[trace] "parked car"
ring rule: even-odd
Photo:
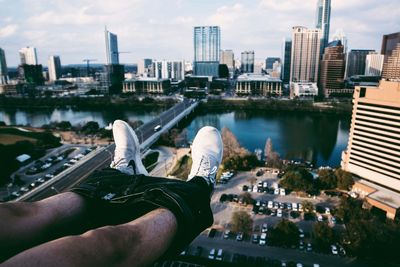
[[[268,227],[267,223],[264,223],[262,226],[261,232],[264,233],[266,233],[268,231]]]
[[[230,230],[225,230],[224,233],[223,237],[224,239],[228,239],[230,234]]]
[[[280,193],[280,192],[279,188],[275,188],[277,189],[274,189],[274,193],[275,195],[279,195]]]
[[[306,251],[307,250],[309,252],[313,251],[312,250],[312,244],[311,243],[307,243]]]
[[[237,242],[238,241],[242,241],[243,239],[243,232],[238,232],[237,236],[236,237]]]
[[[214,259],[215,257],[215,249],[214,248],[210,250],[208,257],[208,259]]]
[[[221,261],[222,261],[223,257],[223,250],[222,249],[218,249],[217,255],[216,255],[215,259]]]
[[[217,231],[215,228],[211,228],[208,234],[208,237],[213,238],[215,235]]]
[[[330,214],[330,210],[327,206],[325,209],[325,214]]]
[[[257,234],[253,234],[252,237],[252,243],[258,243],[259,242],[259,238]]]
[[[320,213],[317,217],[317,220],[320,222],[324,221],[323,220],[322,214],[321,216]]]
[[[300,238],[304,238],[305,234],[304,236],[304,232],[300,227],[299,229],[299,236]]]
[[[338,251],[336,246],[335,245],[331,245],[331,251],[333,255],[338,255]]]
[[[277,211],[277,217],[282,217],[282,211],[283,210],[279,209]]]
[[[268,203],[267,207],[270,209],[274,208],[273,207],[273,202],[272,201],[268,201]]]
[[[266,245],[266,237],[267,237],[266,233],[262,233],[260,237],[259,244],[259,245],[263,246]]]
[[[284,188],[280,188],[280,194],[281,196],[285,196],[286,194],[286,192]]]

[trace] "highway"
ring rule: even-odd
[[[67,174],[56,182],[50,185],[50,184],[42,190],[26,198],[25,201],[37,201],[67,190],[80,182],[87,177],[94,171],[108,166],[112,161],[115,145],[111,144],[92,158],[83,163],[82,165]],[[164,112],[157,118],[141,126],[135,130],[138,136],[140,144],[142,143],[154,134],[154,127],[158,125],[163,126],[167,124],[179,114],[181,113],[193,103],[185,99],[184,101]]]

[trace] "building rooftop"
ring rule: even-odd
[[[399,210],[400,206],[400,194],[385,188],[378,185],[365,180],[358,180],[357,182],[372,188],[376,190],[376,191],[368,195],[368,197],[379,202]]]
[[[252,74],[245,74],[238,76],[237,81],[266,81],[277,82],[281,82],[281,79],[269,76],[270,75]]]

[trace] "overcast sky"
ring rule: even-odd
[[[121,63],[136,63],[142,58],[193,60],[193,26],[204,25],[217,25],[221,27],[221,49],[233,49],[236,58],[240,58],[240,51],[254,50],[256,59],[263,59],[270,56],[280,56],[281,43],[283,38],[291,35],[291,27],[298,25],[309,27],[314,27],[316,0],[240,0],[236,1],[224,0],[60,0],[0,0],[0,47],[5,50],[8,66],[15,66],[19,63],[18,50],[25,46],[37,47],[39,62],[45,66],[49,55],[60,55],[62,64],[81,63],[84,58],[98,59],[98,63],[105,62],[104,26],[118,35],[119,50],[131,53],[120,55]],[[349,48],[380,49],[382,35],[400,31],[400,7],[399,0],[332,0],[330,38],[337,29],[343,29],[349,40]]]

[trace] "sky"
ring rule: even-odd
[[[315,27],[315,12],[317,0],[182,0],[28,0],[0,0],[0,48],[4,48],[8,67],[19,65],[18,49],[27,46],[37,47],[39,64],[47,65],[49,55],[60,55],[62,64],[79,64],[86,58],[97,59],[97,63],[105,63],[104,27],[118,35],[119,51],[128,52],[120,55],[120,62],[126,64],[138,63],[141,58],[151,58],[161,60],[193,60],[193,26],[216,25],[221,27],[221,49],[233,49],[236,58],[240,58],[240,51],[254,50],[256,59],[261,60],[267,57],[280,56],[283,37],[291,37],[291,27],[298,26]],[[332,0],[330,35],[331,39],[337,29],[342,29],[347,36],[349,48],[358,49],[373,49],[380,51],[382,35],[400,31],[400,7],[399,0]]]

